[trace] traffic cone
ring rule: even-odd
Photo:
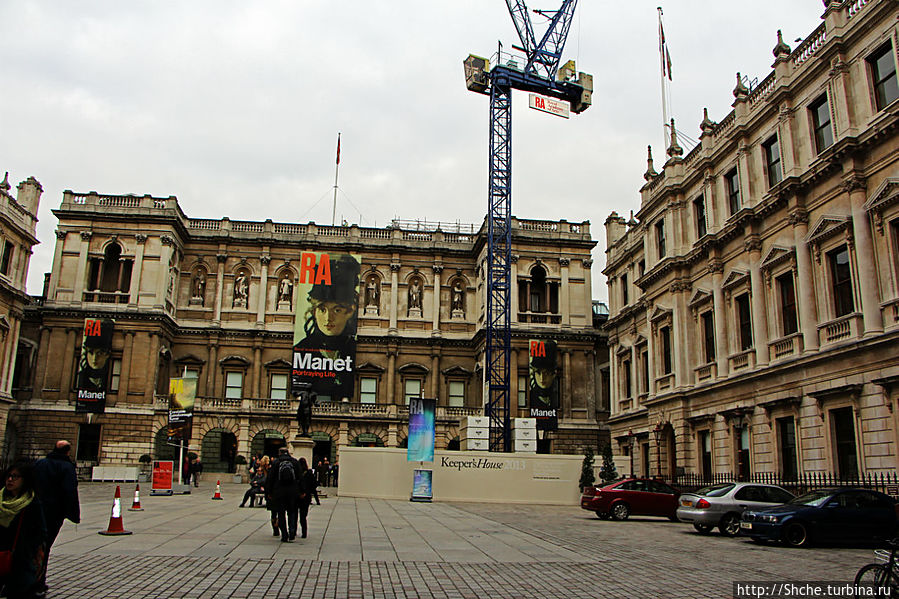
[[[220,481],[221,480],[217,480],[215,492],[213,497],[211,498],[214,500],[223,500],[223,497],[221,496]]]
[[[104,535],[129,535],[133,532],[124,530],[123,519],[121,513],[121,498],[119,485],[117,485],[115,493],[113,505],[107,530],[103,531],[98,531],[99,534]]]
[[[139,488],[139,483],[138,483],[135,490],[134,494],[133,505],[127,510],[132,511],[143,511],[140,501]]]

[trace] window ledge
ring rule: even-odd
[[[855,312],[841,317],[818,325],[819,343],[823,346],[842,342],[859,338],[863,329],[863,318],[861,313]]]

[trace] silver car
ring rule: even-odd
[[[760,510],[783,504],[794,498],[793,494],[778,486],[754,483],[738,482],[711,485],[691,493],[680,494],[676,515],[680,521],[692,523],[695,529],[702,534],[708,534],[715,526],[724,536],[735,536],[740,531],[740,521],[742,512],[747,509]]]

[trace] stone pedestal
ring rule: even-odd
[[[409,309],[408,313],[410,318],[421,318],[422,316],[422,312],[421,308],[420,308],[412,307],[414,308],[409,308]]]
[[[295,435],[290,441],[292,458],[293,457],[298,460],[302,457],[306,458],[307,465],[311,468],[313,467],[313,454],[314,442],[311,437],[303,437],[299,435]]]
[[[364,310],[364,314],[368,316],[377,316],[378,314],[378,307],[373,305],[367,305]]]
[[[464,311],[460,309],[454,309],[451,314],[451,318],[454,319],[463,319],[464,317]]]

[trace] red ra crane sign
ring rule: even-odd
[[[529,95],[529,104],[530,108],[564,118],[570,118],[570,112],[569,103],[556,100],[548,97],[538,95],[533,93]]]

